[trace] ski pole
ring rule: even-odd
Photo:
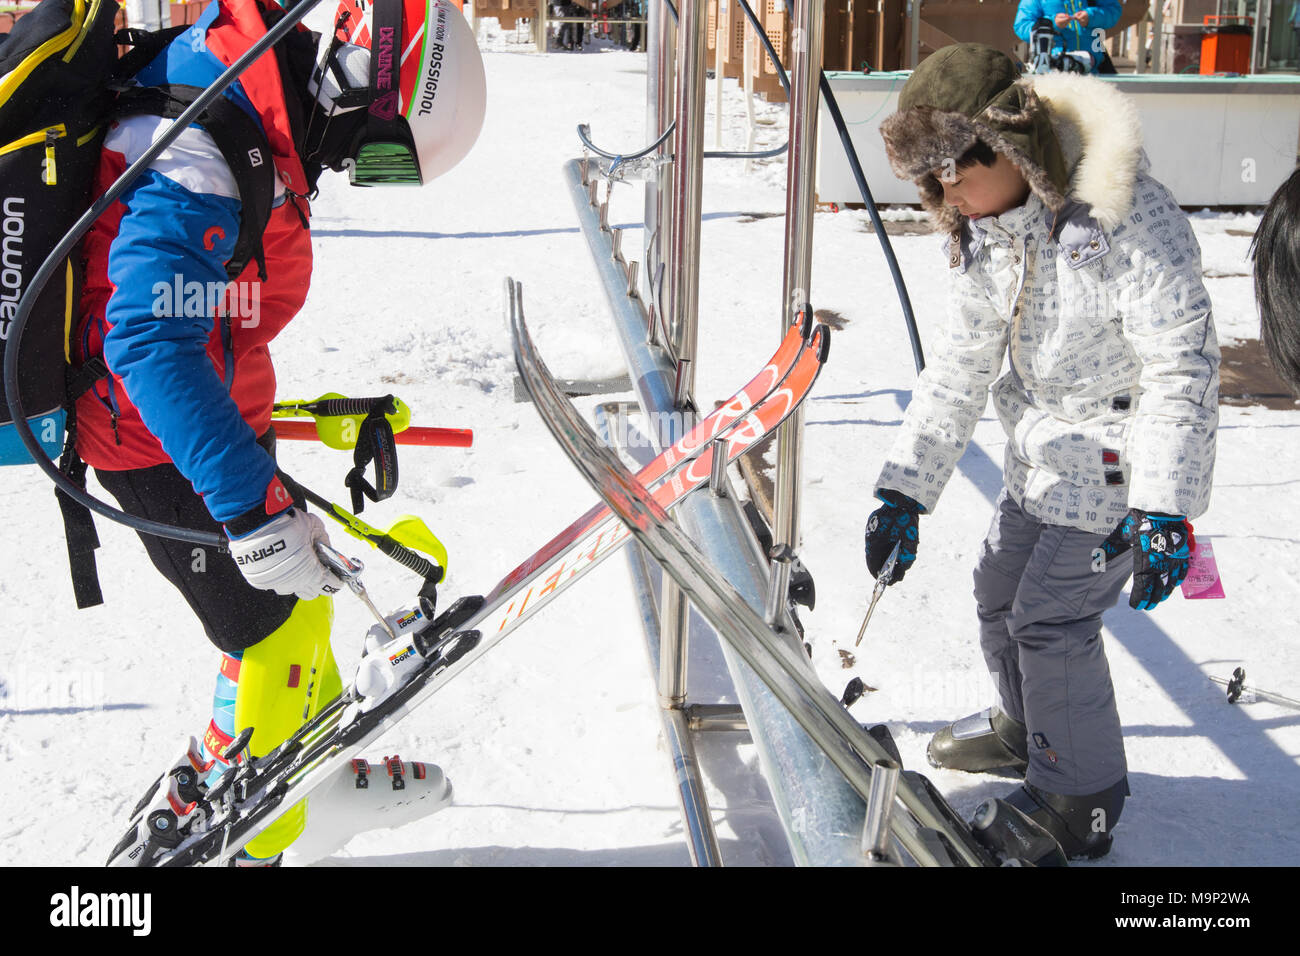
[[[1245,673],[1244,668],[1239,667],[1234,670],[1232,680],[1212,676],[1210,680],[1227,687],[1227,694],[1229,703],[1250,703],[1260,700],[1275,703],[1295,709],[1300,710],[1300,701],[1278,694],[1245,685]]]
[[[868,623],[876,605],[886,588],[897,561],[901,546],[901,542],[897,542],[879,572],[877,576],[870,603],[855,642],[855,647],[859,645],[864,635]]]
[[[397,443],[430,446],[471,447],[473,440],[473,430],[411,426],[411,410],[401,399],[391,395],[368,398],[348,398],[338,393],[330,392],[312,400],[295,400],[274,403],[272,414],[278,436],[293,440],[317,440],[333,448],[345,450],[356,447],[362,429],[372,416],[380,416],[387,421]],[[309,428],[305,422],[293,422],[288,419],[310,417],[314,428]]]
[[[424,578],[424,587],[420,588],[420,597],[427,597],[432,601],[438,585],[447,575],[447,549],[423,521],[410,514],[400,518],[386,531],[376,528],[302,484],[281,473],[282,478],[294,496],[305,498],[340,524],[348,534],[380,551],[409,570]],[[424,554],[430,555],[433,559],[425,558]]]
[[[386,531],[375,528],[344,509],[296,482],[296,487],[308,501],[323,511],[342,526],[351,536],[367,543],[403,566],[424,578],[427,585],[421,591],[421,596],[433,596],[424,592],[437,586],[445,576],[448,559],[446,549],[422,520],[411,517],[401,519]],[[432,561],[416,551],[416,546],[430,554]],[[406,538],[408,543],[400,542],[399,537]]]
[[[473,443],[473,429],[460,429],[424,426],[410,426],[403,431],[394,433],[394,440],[399,444],[423,446],[456,447],[471,447]],[[315,423],[294,421],[290,419],[276,419],[274,423],[276,438],[281,439],[303,441],[324,441],[319,434]]]

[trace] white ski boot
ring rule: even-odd
[[[333,854],[360,833],[381,828],[396,828],[436,812],[452,804],[453,788],[440,767],[431,763],[405,761],[395,755],[376,765],[359,758],[343,767],[308,798],[306,827],[303,833],[286,851],[286,862],[292,865],[305,865]]]

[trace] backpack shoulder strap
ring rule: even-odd
[[[212,137],[235,178],[241,200],[240,229],[233,255],[226,265],[227,277],[235,279],[251,261],[256,261],[260,278],[266,280],[265,260],[262,239],[274,200],[275,174],[271,150],[265,134],[255,119],[233,101],[223,96],[210,104],[197,121]],[[176,119],[203,92],[201,88],[172,84],[153,87],[130,87],[119,94],[115,116],[147,114]]]
[[[151,62],[182,33],[191,29],[191,25],[181,25],[154,31],[128,27],[118,30],[115,35],[115,42],[119,47],[130,46],[131,50],[118,58],[113,73],[116,80],[124,80],[132,77]]]

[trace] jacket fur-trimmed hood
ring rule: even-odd
[[[1089,206],[1091,215],[1103,229],[1110,231],[1127,216],[1133,204],[1136,179],[1144,164],[1141,122],[1134,102],[1109,82],[1091,75],[1053,73],[1034,76],[1031,81],[1036,94],[1047,106],[1069,173],[1068,197]]]

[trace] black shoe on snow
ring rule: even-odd
[[[1107,789],[1091,795],[1075,796],[1052,794],[1026,783],[1005,798],[1006,803],[1019,810],[1042,827],[1055,838],[1069,859],[1097,859],[1108,854],[1113,842],[1112,830],[1120,815],[1129,790],[1126,777]]]
[[[927,747],[927,758],[932,767],[970,772],[986,772],[996,770],[1010,770],[1022,774],[1028,766],[1026,727],[994,707],[958,720],[936,733]]]

